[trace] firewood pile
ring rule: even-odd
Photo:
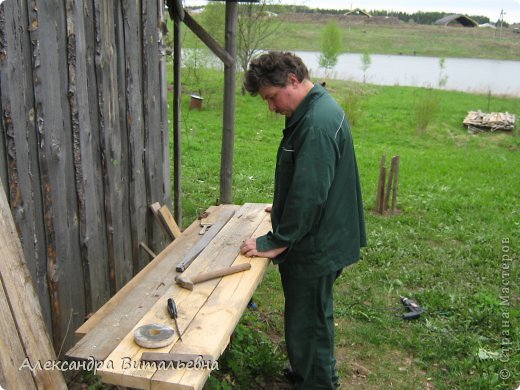
[[[474,133],[478,132],[487,131],[493,132],[498,130],[511,131],[515,128],[516,120],[516,115],[506,112],[497,112],[485,113],[479,110],[477,111],[470,111],[462,123],[468,128],[468,132]]]

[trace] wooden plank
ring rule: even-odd
[[[198,349],[203,349],[216,360],[223,353],[229,342],[231,335],[239,321],[242,314],[260,282],[261,282],[269,264],[269,259],[263,258],[249,258],[239,255],[233,264],[251,263],[252,269],[244,273],[226,277],[222,279],[198,314],[195,320],[188,329],[188,333],[183,334],[183,343],[176,343],[170,352],[179,353],[189,350],[193,353],[198,353]],[[210,369],[199,370],[189,369],[181,370],[157,370],[152,379],[151,389],[157,390],[177,388],[190,389],[202,389],[211,371]],[[271,229],[271,223],[270,216],[266,216],[252,237],[257,237],[266,233]]]
[[[123,155],[122,138],[122,132],[120,126],[120,117],[118,96],[114,92],[118,90],[116,46],[114,23],[114,3],[98,0],[94,0],[96,28],[96,70],[100,119],[101,148],[103,159],[103,178],[105,194],[105,212],[107,231],[108,254],[110,274],[110,286],[112,294],[124,286],[133,276],[131,257],[130,228],[127,200],[127,186],[123,168],[127,163],[126,156]]]
[[[170,285],[175,284],[174,279],[176,275],[175,266],[178,262],[200,238],[198,234],[198,223],[194,222],[191,226],[186,229],[181,237],[172,243],[126,285],[86,322],[75,332],[79,337],[84,336],[74,347],[67,352],[67,356],[78,359],[88,359],[91,355],[97,360],[104,360],[125,336],[167,289]],[[209,208],[213,212],[218,213],[230,210],[237,210],[238,206],[222,206]]]
[[[94,54],[89,46],[93,31],[88,25],[94,23],[91,12],[85,11],[85,7],[72,0],[66,0],[67,24],[69,91],[68,96],[71,109],[74,163],[78,204],[79,234],[79,239],[81,243],[81,260],[84,277],[85,295],[85,309],[87,313],[97,310],[110,296],[108,274],[106,231],[104,224],[99,222],[105,220],[102,199],[103,191],[101,177],[101,170],[97,129],[97,110],[93,114],[91,106],[96,106],[96,102],[89,97],[89,55]]]
[[[30,32],[33,51],[33,65],[35,117],[39,148],[39,170],[42,182],[45,235],[47,254],[47,276],[51,300],[54,346],[57,351],[73,342],[72,335],[67,332],[68,326],[77,327],[82,321],[85,305],[82,272],[78,272],[82,266],[78,239],[77,206],[76,192],[72,190],[75,185],[72,150],[72,141],[69,105],[67,100],[68,86],[68,76],[66,58],[66,37],[65,6],[63,2],[56,0],[34,1],[27,5],[32,28]]]
[[[40,298],[46,324],[51,328],[51,317],[46,275],[46,259],[41,201],[40,179],[38,173],[38,159],[27,156],[36,156],[37,150],[34,115],[27,114],[33,112],[34,95],[32,86],[29,31],[18,27],[27,22],[27,9],[21,4],[10,2],[2,4],[3,13],[0,36],[3,55],[0,56],[0,100],[2,107],[0,122],[4,131],[1,142],[3,146],[0,155],[4,156],[0,164],[4,187],[7,191],[17,228],[22,238],[22,244],[25,256],[33,260],[27,264]]]
[[[6,156],[5,136],[6,132],[5,128],[6,124],[4,120],[4,105],[5,105],[3,96],[5,93],[6,87],[2,88],[2,81],[3,77],[6,72],[6,67],[8,55],[8,40],[6,37],[9,26],[9,22],[6,22],[6,7],[7,5],[2,2],[0,5],[0,156]],[[4,188],[8,188],[7,171],[7,167],[6,158],[0,158],[0,181]]]
[[[177,265],[176,268],[177,272],[184,272],[196,258],[201,253],[233,216],[233,213],[230,212],[226,214],[214,215],[215,221],[209,229],[204,235],[202,239],[193,247],[190,250],[182,259]]]
[[[171,285],[143,317],[125,337],[118,346],[105,361],[105,366],[98,371],[103,381],[124,386],[143,388],[148,388],[151,378],[155,375],[155,371],[149,367],[136,367],[131,363],[129,368],[127,362],[138,362],[143,351],[149,350],[139,347],[133,340],[133,329],[148,323],[168,323],[172,321],[166,309],[166,301],[170,296],[175,299],[179,313],[178,321],[184,340],[178,344],[183,350],[177,350],[169,346],[153,350],[157,352],[206,353],[204,344],[198,342],[198,334],[200,325],[195,318],[201,316],[199,312],[219,283],[229,280],[239,281],[252,271],[236,274],[198,284],[193,291],[184,289],[175,284]],[[191,277],[199,273],[231,265],[237,257],[241,242],[252,235],[266,218],[265,205],[247,204],[242,207],[199,256],[194,263],[186,273],[185,277]],[[243,306],[237,309],[243,310],[251,296],[242,298],[246,301]],[[256,284],[248,280],[254,292]],[[263,231],[269,228],[270,224],[263,226]],[[211,334],[213,330],[209,328],[204,329]],[[225,309],[233,311],[233,307]]]
[[[122,12],[124,32],[124,45],[127,49],[124,53],[126,77],[126,91],[124,91],[126,98],[126,104],[125,117],[128,134],[128,148],[131,173],[129,180],[130,221],[132,242],[148,242],[148,233],[146,229],[147,205],[145,186],[144,165],[143,161],[144,139],[144,128],[142,82],[142,46],[135,43],[142,42],[141,13],[137,1],[125,0],[122,3]],[[144,255],[133,253],[135,274],[149,262]]]
[[[26,358],[22,343],[17,332],[17,327],[8,304],[8,298],[5,293],[4,286],[0,278],[0,310],[2,314],[0,317],[0,388],[12,388],[37,389],[30,370],[26,369],[18,370]]]
[[[142,59],[143,71],[143,107],[144,129],[144,169],[147,204],[157,202],[164,204],[164,193],[172,190],[164,188],[164,174],[162,162],[163,152],[161,127],[162,123],[159,91],[161,90],[160,65],[158,53],[158,5],[156,1],[142,1],[141,6],[141,14],[143,55]],[[160,252],[167,242],[162,234],[161,229],[150,216],[147,225],[149,236],[148,243],[155,252]]]
[[[157,87],[161,98],[159,103],[160,111],[160,139],[162,143],[161,163],[163,181],[162,186],[163,193],[162,204],[171,208],[172,204],[171,162],[170,151],[170,127],[169,123],[168,90],[167,88],[168,80],[166,73],[166,62],[165,35],[167,32],[164,0],[158,0],[157,16],[158,26],[156,29],[159,35],[157,41],[159,45],[159,51],[157,56],[159,61],[159,83]],[[180,227],[183,221],[177,221]]]
[[[159,209],[158,214],[162,222],[166,227],[171,239],[173,240],[179,238],[182,234],[170,211],[166,205],[164,205]]]
[[[26,265],[21,246],[3,187],[0,186],[0,258],[0,275],[2,295],[5,294],[2,305],[9,301],[7,312],[2,310],[2,317],[12,316],[16,324],[14,332],[18,334],[21,342],[21,346],[30,362],[44,362],[56,359],[51,342],[46,331],[38,299],[31,281],[30,275]],[[37,388],[48,389],[66,389],[66,385],[61,372],[57,370],[35,370],[31,373]],[[11,358],[11,350],[3,350],[0,357],[2,367],[7,367],[12,364],[18,369],[24,361],[14,361],[7,363]],[[11,330],[0,328],[2,343],[4,345],[13,342],[4,340]],[[6,383],[6,388],[23,388],[16,379],[14,383]],[[8,322],[1,321],[1,326],[8,325]],[[21,379],[25,378],[25,374],[19,374]]]
[[[130,211],[129,182],[132,176],[133,167],[129,158],[129,135],[127,126],[126,109],[127,91],[126,80],[126,64],[125,55],[126,51],[132,49],[125,47],[125,36],[122,7],[121,1],[112,2],[114,19],[112,23],[114,32],[114,39],[116,86],[118,117],[119,122],[117,127],[119,134],[115,135],[119,140],[121,147],[121,152],[120,169],[121,179],[120,186],[122,187],[121,198],[121,212],[124,231],[118,238],[124,242],[126,257],[121,259],[124,269],[130,271],[129,278],[122,283],[125,284],[134,275],[139,271],[141,267],[147,264],[147,258],[139,249],[139,242],[145,238],[144,233],[145,214],[133,213]],[[146,203],[141,203],[140,206],[145,206]],[[135,204],[132,209],[136,208]]]
[[[164,233],[170,240],[174,240],[174,235],[173,233],[163,221],[163,220],[160,215],[160,212],[161,206],[159,202],[154,202],[149,207],[158,223]]]

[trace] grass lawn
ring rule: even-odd
[[[504,28],[503,31],[484,28],[463,28],[426,25],[419,25],[402,23],[395,25],[384,25],[372,23],[360,24],[352,24],[344,20],[338,22],[342,36],[342,53],[396,54],[439,57],[444,58],[480,58],[510,60],[520,60],[520,34],[514,33],[512,28]],[[310,20],[297,20],[298,16],[281,14],[282,23],[277,20],[273,21],[279,26],[277,32],[262,44],[262,49],[298,51],[321,51],[321,36],[326,25],[327,20],[314,21]],[[183,38],[183,47],[200,47],[200,42],[190,30],[185,27]],[[336,16],[329,19],[337,20]]]
[[[364,197],[369,246],[363,250],[363,260],[345,270],[335,287],[336,339],[338,366],[344,388],[369,389],[512,389],[518,387],[519,355],[518,256],[520,252],[520,137],[518,132],[471,135],[460,125],[468,110],[520,112],[520,99],[403,87],[380,87],[329,80],[326,87],[350,111]],[[277,269],[272,265],[254,297],[259,309],[245,313],[237,331],[238,337],[221,360],[222,369],[212,375],[207,388],[279,388],[271,377],[284,363],[283,318],[283,298]],[[216,74],[204,73],[198,79],[205,79],[206,95],[203,111],[188,111],[187,92],[183,104],[183,204],[185,225],[194,220],[200,212],[218,201],[222,115],[222,82]],[[270,113],[260,98],[237,95],[234,179],[234,204],[272,201],[275,155],[284,121],[282,117]],[[382,217],[373,214],[380,157],[400,155],[398,205],[402,214]],[[400,295],[415,299],[427,311],[417,321],[404,321],[400,316],[404,311],[399,299]],[[428,127],[422,131],[417,130],[416,106],[426,98],[435,101],[438,108],[432,111]],[[184,86],[189,91],[188,77]]]

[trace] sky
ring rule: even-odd
[[[480,15],[489,17],[492,22],[499,20],[502,10],[504,11],[503,20],[509,23],[520,23],[520,0],[391,0],[393,1],[385,0],[280,0],[282,4],[292,4],[305,5],[311,8],[342,9],[360,8],[369,11],[374,9],[381,10],[387,10],[402,11],[411,13],[419,11],[435,11],[451,13],[458,13],[468,15]],[[195,5],[201,5],[207,3],[207,1],[199,0],[184,0],[183,2],[186,6]]]

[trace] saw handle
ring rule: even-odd
[[[207,273],[203,273],[195,276],[191,279],[192,283],[195,284],[217,278],[236,273],[244,271],[251,269],[251,265],[252,264],[248,263],[241,264],[213,271]]]

